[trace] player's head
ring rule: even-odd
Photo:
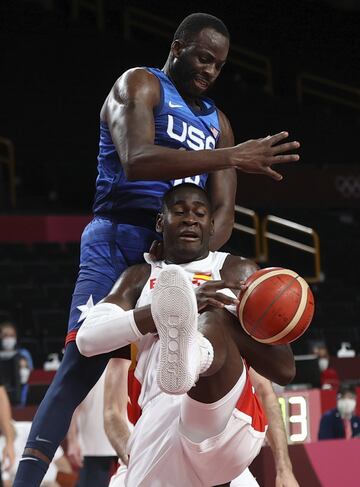
[[[218,18],[205,13],[194,13],[185,18],[178,27],[175,33],[171,47],[170,60],[170,74],[182,95],[187,97],[194,98],[201,96],[212,86],[219,74],[227,58],[229,47],[229,33],[224,23]]]
[[[202,188],[190,183],[186,183],[172,188],[165,194],[162,209],[157,218],[156,228],[158,232],[162,233],[164,245],[164,256],[166,261],[179,264],[201,259],[208,255],[209,247],[209,240],[214,230],[214,223],[212,215],[212,208],[208,195]]]

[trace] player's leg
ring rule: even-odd
[[[66,435],[73,412],[100,377],[111,355],[103,355],[89,359],[81,356],[74,342],[77,329],[80,325],[88,308],[108,294],[117,278],[125,268],[136,260],[140,261],[144,251],[148,249],[155,233],[134,227],[135,236],[131,236],[131,227],[118,225],[106,220],[95,219],[88,226],[82,235],[80,274],[74,292],[70,315],[68,336],[70,340],[61,364],[53,381],[35,415],[26,447],[15,478],[14,487],[38,487],[59,444]],[[126,259],[121,251],[121,242],[130,242],[135,242],[131,249],[125,248]]]
[[[224,309],[210,308],[196,320],[197,307],[193,289],[186,274],[177,266],[169,266],[159,276],[154,291],[152,312],[160,340],[160,361],[158,377],[159,384],[166,393],[167,382],[172,388],[176,381],[173,376],[188,375],[196,380],[193,370],[200,372],[200,376],[196,383],[182,398],[180,406],[180,418],[179,431],[183,454],[198,477],[206,485],[213,481],[219,485],[236,477],[247,467],[259,450],[265,436],[266,424],[256,406],[246,370],[237,344],[232,335],[232,327],[236,318]],[[259,418],[259,430],[253,435],[251,414],[235,413],[239,404],[239,398],[243,398]],[[225,469],[221,472],[216,465],[220,460]],[[202,336],[198,340],[199,330]],[[180,381],[181,387],[185,383]]]
[[[233,318],[228,312],[218,309],[212,309],[203,313],[199,318],[198,329],[213,348],[213,360],[209,368],[200,375],[199,379],[184,397],[181,406],[181,420],[182,428],[188,438],[195,442],[199,442],[217,435],[223,431],[231,416],[245,385],[246,375],[242,358],[228,328]]]
[[[189,391],[183,401],[181,418],[185,429],[193,432],[197,441],[218,434],[227,422],[241,393],[245,381],[244,366],[240,353],[228,329],[228,322],[234,318],[224,309],[211,309],[201,314],[197,321],[197,303],[192,285],[184,271],[179,266],[169,265],[158,277],[154,291],[151,309],[160,340],[160,356],[158,374],[158,383],[163,391],[172,394],[182,394]],[[198,373],[202,374],[195,387],[191,388],[194,384]]]

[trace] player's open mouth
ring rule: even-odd
[[[184,232],[178,237],[182,240],[188,241],[189,242],[193,242],[199,240],[200,237],[195,233],[191,232]]]
[[[196,77],[195,79],[194,77],[194,82],[196,86],[202,90],[206,90],[209,86],[209,84],[205,79],[200,77]]]

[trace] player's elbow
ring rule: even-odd
[[[141,155],[130,155],[124,162],[122,159],[122,163],[125,174],[128,181],[143,180],[147,178],[142,169],[143,167],[143,163]]]
[[[97,354],[94,348],[94,342],[86,331],[84,327],[80,328],[76,336],[76,344],[80,353],[86,357],[91,357]]]

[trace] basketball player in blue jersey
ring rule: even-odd
[[[283,142],[289,135],[285,132],[236,145],[229,121],[205,94],[216,80],[226,60],[229,47],[229,33],[222,21],[208,14],[193,14],[184,19],[175,33],[168,58],[162,70],[150,68],[135,68],[125,72],[115,83],[102,108],[100,116],[100,145],[93,221],[84,230],[81,241],[80,270],[72,300],[65,354],[58,372],[34,418],[31,431],[13,487],[35,487],[39,486],[57,447],[66,434],[74,410],[98,380],[113,353],[87,358],[80,356],[74,341],[87,309],[107,295],[118,277],[128,266],[142,261],[143,253],[158,236],[153,229],[163,194],[172,186],[185,181],[207,187],[214,205],[215,232],[210,243],[210,250],[216,250],[227,241],[232,231],[236,184],[236,168],[247,172],[267,175],[279,181],[282,176],[271,168],[273,164],[296,161],[300,156],[287,153],[298,148],[299,142]]]

